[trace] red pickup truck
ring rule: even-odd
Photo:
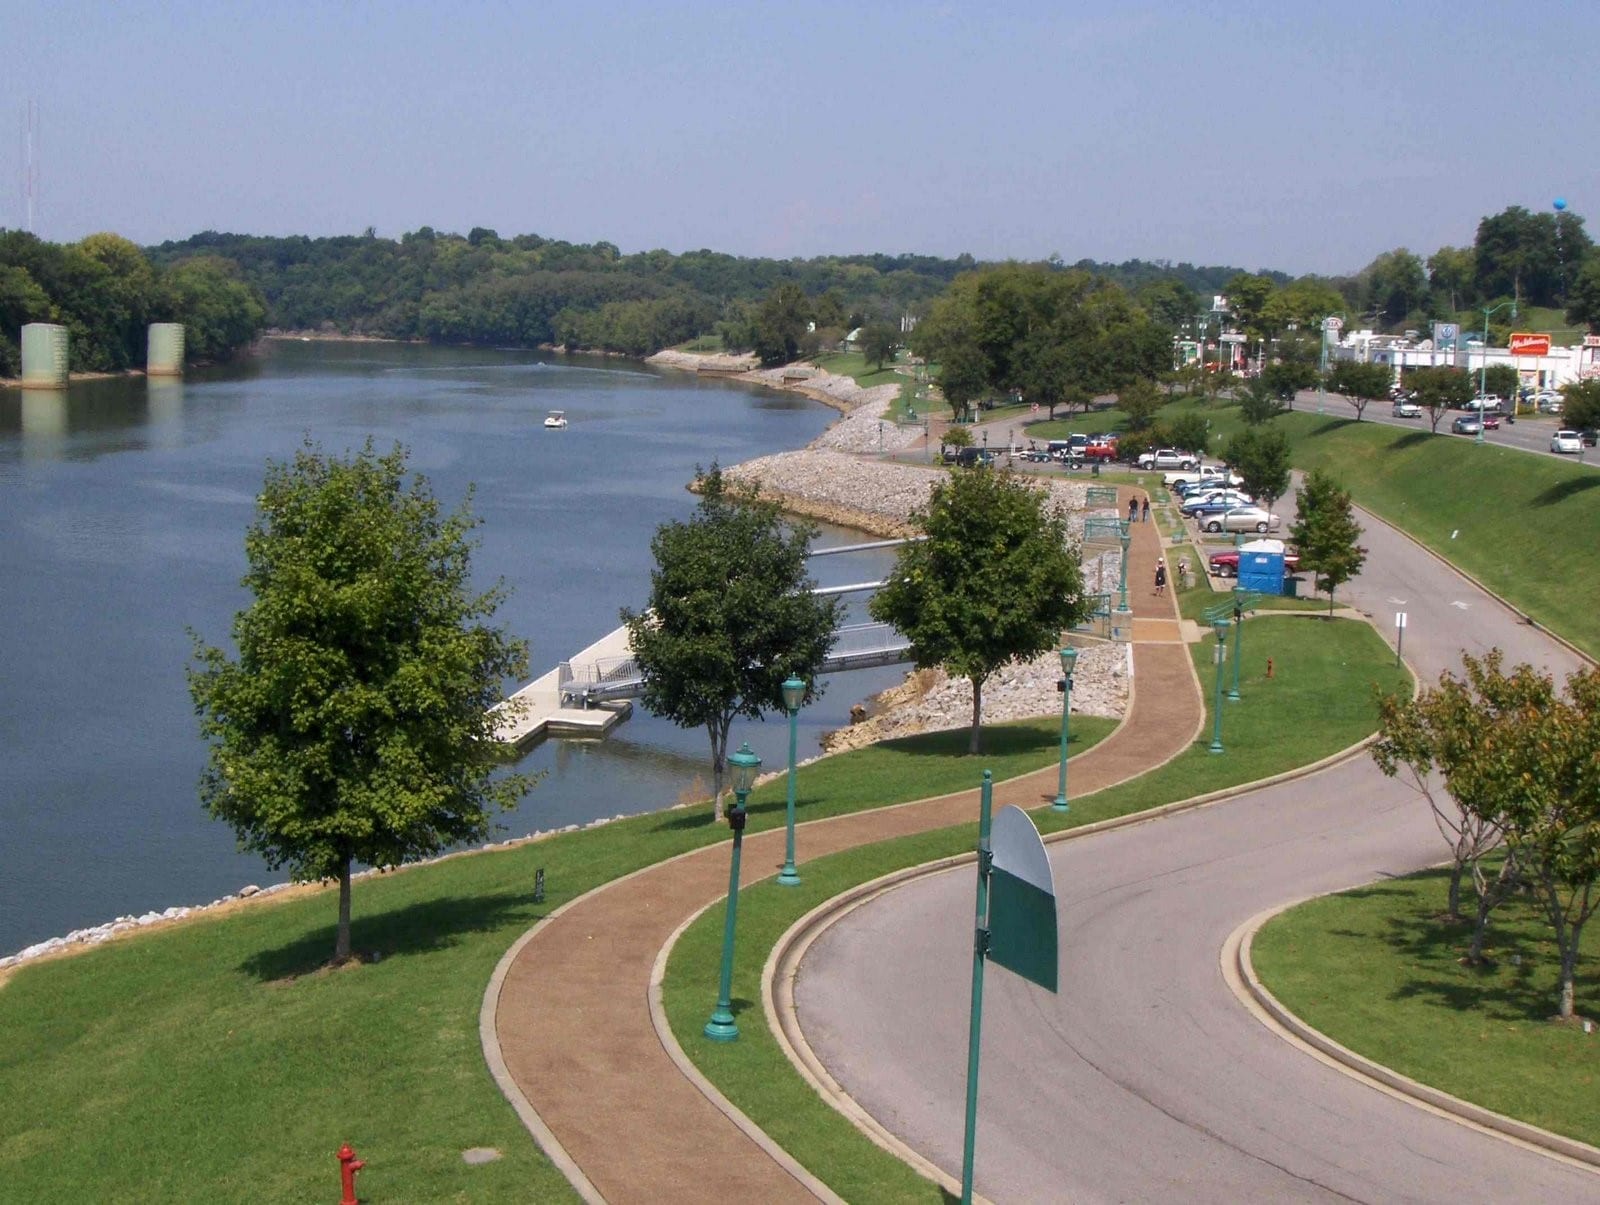
[[[1236,549],[1211,554],[1209,558],[1209,571],[1212,576],[1231,578],[1238,576],[1239,553]],[[1299,563],[1298,555],[1292,552],[1285,552],[1284,557],[1285,570],[1292,573],[1297,570]]]

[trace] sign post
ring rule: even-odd
[[[987,958],[1053,993],[1058,989],[1058,933],[1052,871],[1038,831],[1026,813],[1016,806],[1006,806],[992,824],[992,772],[985,769],[982,780],[967,1077],[961,1198],[963,1205],[971,1204],[973,1192],[984,969]]]
[[[1396,668],[1401,664],[1404,632],[1407,625],[1407,612],[1396,612],[1395,621],[1397,632],[1396,659]]]

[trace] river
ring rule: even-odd
[[[651,534],[662,520],[688,517],[695,500],[683,488],[698,465],[727,464],[805,444],[836,416],[826,407],[797,396],[611,360],[386,344],[275,341],[245,366],[167,382],[137,378],[79,383],[61,394],[0,392],[0,918],[0,954],[113,916],[199,902],[287,876],[236,850],[232,830],[203,813],[196,786],[206,757],[185,683],[194,633],[228,648],[232,615],[245,605],[243,539],[268,460],[288,460],[307,435],[329,452],[401,441],[448,510],[475,488],[472,509],[482,521],[473,572],[480,588],[503,578],[511,593],[497,620],[531,644],[531,678],[616,627],[620,607],[642,605],[648,588]],[[501,837],[660,808],[707,791],[707,737],[637,710],[603,742],[550,740],[529,751],[518,768],[546,773],[534,790],[500,821]],[[821,700],[800,714],[802,758],[816,751],[819,734],[846,722],[849,705],[902,678],[891,668],[833,675]],[[813,573],[825,585],[881,577],[885,553],[820,558]],[[788,732],[781,715],[735,728],[773,769],[785,764]],[[568,430],[544,431],[541,419],[553,407],[567,411]],[[833,529],[820,542],[848,543],[863,537]]]

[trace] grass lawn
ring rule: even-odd
[[[819,354],[809,361],[832,374],[852,377],[860,386],[867,388],[888,383],[899,384],[912,380],[909,376],[895,371],[892,362],[880,369],[875,362],[869,362],[861,352],[835,352]]]
[[[337,894],[327,891],[140,934],[87,953],[19,968],[0,993],[0,1196],[8,1200],[183,1201],[210,1199],[298,1202],[332,1197],[338,1145],[348,1139],[368,1165],[360,1180],[365,1199],[409,1202],[571,1200],[575,1196],[529,1138],[487,1074],[478,1046],[477,1016],[484,986],[503,951],[534,921],[585,890],[678,853],[727,838],[698,807],[648,815],[536,843],[363,880],[354,889],[353,948],[380,960],[331,972],[318,969],[331,951]],[[801,816],[814,818],[947,792],[973,782],[981,760],[962,756],[967,733],[960,731],[887,744],[823,760],[801,770]],[[1054,762],[1059,721],[986,728],[987,765],[1002,779]],[[752,794],[752,831],[782,824],[785,785],[781,775]],[[499,1162],[468,1168],[460,1151],[483,1144],[506,1152]],[[1109,721],[1082,718],[1072,729],[1085,748],[1112,728]],[[547,870],[546,903],[530,900],[535,868]]]
[[[1600,1145],[1600,1035],[1548,1021],[1556,1007],[1557,953],[1546,924],[1529,901],[1514,901],[1494,913],[1487,952],[1493,965],[1473,969],[1459,962],[1470,941],[1470,925],[1440,922],[1446,898],[1447,874],[1439,870],[1308,902],[1273,919],[1252,946],[1255,967],[1271,991],[1301,1018],[1346,1046],[1404,1074],[1485,1107],[1595,1145]],[[1600,958],[1600,931],[1589,925],[1579,966],[1576,1012],[1600,1018],[1596,960]]]
[[[1462,439],[1301,410],[1273,419],[1289,436],[1296,468],[1325,468],[1339,479],[1360,505],[1396,525],[1592,656],[1600,656],[1600,610],[1592,603],[1600,589],[1600,558],[1589,552],[1600,531],[1600,472],[1572,463],[1493,445],[1478,445]],[[1214,453],[1244,424],[1234,403],[1187,399],[1165,408],[1163,419],[1193,409],[1210,419]],[[1282,512],[1286,528],[1294,515]]]
[[[969,825],[842,853],[807,864],[800,888],[780,888],[768,881],[741,892],[733,994],[742,1036],[732,1044],[705,1041],[700,1032],[714,1002],[723,912],[714,906],[689,928],[671,955],[664,990],[665,1006],[678,1041],[713,1082],[783,1146],[848,1201],[940,1201],[941,1192],[875,1146],[815,1095],[784,1058],[760,1014],[760,970],[779,936],[808,909],[844,889],[892,870],[973,849],[976,833]],[[1276,617],[1247,619],[1240,703],[1225,703],[1224,756],[1208,754],[1209,719],[1201,740],[1168,765],[1129,783],[1073,800],[1065,816],[1045,806],[1031,813],[1043,833],[1073,827],[1246,782],[1319,759],[1361,739],[1377,726],[1370,685],[1409,691],[1409,678],[1394,668],[1392,655],[1368,625],[1347,621],[1296,620]],[[1211,686],[1210,642],[1192,650],[1203,683]],[[1275,659],[1275,678],[1265,680],[1265,659]]]

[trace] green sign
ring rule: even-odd
[[[990,882],[988,923],[990,960],[1054,993],[1058,989],[1058,941],[1056,905],[1051,868],[1040,836],[1030,817],[1020,808],[1009,804],[994,818],[992,842],[993,858]]]

